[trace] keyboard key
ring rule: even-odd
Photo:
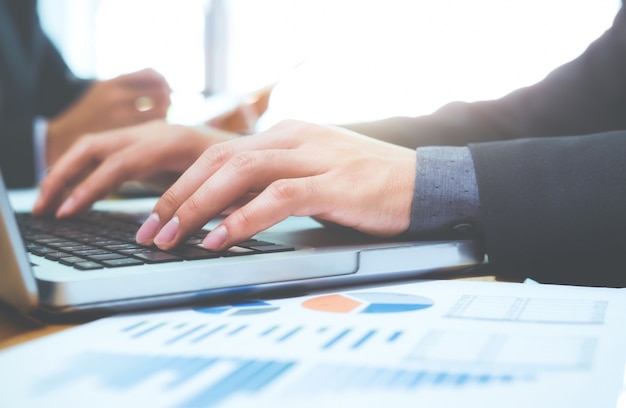
[[[206,259],[217,258],[222,255],[218,252],[211,251],[199,247],[184,246],[175,248],[169,252],[171,252],[185,259],[189,260]]]
[[[67,253],[59,251],[53,251],[55,252],[50,252],[45,254],[45,258],[50,260],[57,261],[61,258],[67,257],[71,255]]]
[[[74,256],[69,256],[62,258],[58,259],[59,262],[66,265],[70,265],[72,266],[77,263],[86,262],[87,260],[83,258]]]
[[[228,257],[234,256],[249,255],[257,253],[259,253],[260,252],[256,250],[251,248],[246,248],[238,246],[234,246],[232,247],[231,247],[225,251],[225,256],[230,256]]]
[[[89,261],[84,261],[86,262],[80,262],[73,265],[73,267],[74,267],[80,270],[89,270],[102,269],[105,267],[104,266],[98,263]]]
[[[138,258],[148,263],[157,263],[166,262],[177,261],[181,260],[181,257],[167,252],[153,251],[155,252],[144,252],[132,255],[136,258]]]
[[[111,252],[101,248],[99,249],[92,249],[82,250],[72,251],[72,253],[80,256],[84,256],[89,257],[87,256],[106,254]]]
[[[296,249],[295,248],[288,246],[276,244],[270,244],[272,245],[254,246],[250,247],[250,249],[252,249],[266,253],[282,252],[289,251],[293,251]]]
[[[20,226],[28,251],[37,256],[43,256],[50,260],[73,266],[80,270],[86,270],[164,262],[205,259],[294,250],[294,248],[257,240],[253,238],[222,252],[209,251],[199,245],[209,231],[204,229],[197,232],[182,246],[169,251],[163,251],[155,247],[145,247],[136,243],[135,234],[141,223],[134,215],[96,212],[66,219],[57,219],[52,216],[36,216],[22,213],[17,215]]]
[[[143,264],[144,263],[140,260],[132,258],[123,258],[121,259],[102,260],[102,264],[109,267],[111,267],[134,266]]]
[[[102,253],[104,254],[99,254],[93,255],[86,257],[90,260],[96,261],[100,261],[116,259],[129,258],[126,256],[121,254],[115,253]]]

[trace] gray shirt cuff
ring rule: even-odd
[[[482,232],[480,205],[475,171],[470,151],[468,147],[421,147],[416,150],[417,158],[416,176],[409,234],[426,237],[457,238],[472,238],[478,236]]]

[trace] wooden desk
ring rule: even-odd
[[[0,350],[31,340],[66,329],[74,325],[50,325],[41,323],[27,318],[19,314],[14,310],[5,305],[0,302]]]

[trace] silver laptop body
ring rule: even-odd
[[[27,252],[8,193],[0,176],[0,299],[23,312],[48,315],[61,315],[99,312],[103,313],[206,302],[224,302],[272,296],[298,295],[331,288],[362,285],[405,279],[412,279],[435,272],[445,277],[484,262],[484,255],[477,243],[470,241],[444,241],[438,242],[381,240],[343,228],[326,227],[307,217],[292,217],[259,234],[255,238],[294,247],[293,251],[201,260],[197,260],[82,271]]]

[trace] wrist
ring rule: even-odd
[[[476,236],[480,234],[481,229],[481,215],[476,176],[471,155],[467,147],[434,147],[417,148],[417,170],[411,221],[410,232],[431,236],[454,237]]]

